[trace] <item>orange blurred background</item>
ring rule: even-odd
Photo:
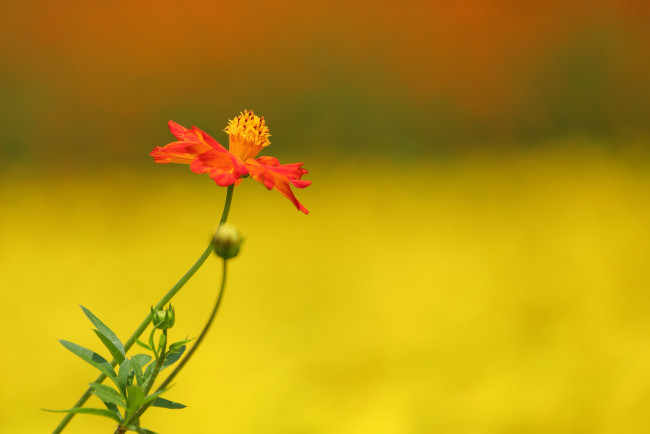
[[[234,262],[224,304],[211,335],[168,396],[190,406],[179,412],[153,410],[143,418],[144,426],[162,433],[491,433],[650,433],[650,270],[647,265],[650,222],[650,2],[644,0],[343,2],[281,1],[216,2],[204,1],[3,2],[0,47],[0,117],[0,304],[5,324],[0,331],[6,349],[0,359],[0,432],[40,433],[53,429],[60,418],[37,408],[68,408],[96,376],[92,369],[60,346],[55,339],[66,339],[100,351],[77,304],[85,304],[125,340],[150,308],[202,252],[219,215],[224,190],[180,165],[153,165],[149,151],[171,141],[167,120],[199,127],[226,144],[225,123],[245,108],[265,117],[272,136],[269,152],[283,163],[304,161],[313,185],[296,195],[312,213],[304,217],[284,198],[248,179],[237,187],[230,218],[247,236],[241,256]],[[176,338],[197,335],[211,304],[219,270],[213,257],[176,299]],[[66,433],[112,432],[111,422],[77,415]]]
[[[162,120],[172,119],[218,132],[225,119],[248,107],[266,115],[277,136],[292,138],[300,152],[411,155],[426,152],[451,152],[468,147],[521,146],[571,134],[613,138],[647,135],[650,110],[648,2],[641,0],[590,0],[531,2],[475,1],[412,1],[402,4],[383,2],[324,3],[295,1],[231,2],[55,2],[26,5],[23,1],[5,3],[2,45],[2,88],[6,126],[1,134],[4,163],[84,164],[87,160],[131,162],[143,157],[141,144],[156,145],[168,139]]]

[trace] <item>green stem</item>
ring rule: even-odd
[[[224,258],[221,285],[216,302],[209,318],[201,333],[192,347],[170,375],[165,379],[157,389],[156,392],[159,392],[165,389],[186,364],[201,344],[218,312],[224,293],[227,274],[227,260]],[[127,420],[123,424],[123,426],[127,426],[142,415],[152,403],[152,402],[142,407]]]
[[[155,381],[166,358],[167,354],[167,330],[163,330],[163,334],[165,335],[165,342],[161,349],[160,356],[157,358],[155,367],[151,376],[147,381],[143,388],[143,390],[145,397],[148,396],[149,392]]]
[[[155,306],[154,310],[159,309],[166,305],[190,279],[203,264],[213,251],[214,247],[211,241],[205,250],[198,259],[183,276],[165,295]],[[151,311],[124,345],[125,353],[129,350],[151,322],[152,316]],[[224,224],[227,220],[231,205],[234,188],[234,184],[227,187],[226,197],[222,214],[219,225]],[[60,434],[75,414],[69,412],[54,430],[52,434]],[[74,408],[83,406],[92,394],[93,389],[89,387],[86,391],[74,405]],[[98,383],[103,382],[106,376],[102,374],[93,382]],[[110,365],[116,366],[117,362],[113,360]]]

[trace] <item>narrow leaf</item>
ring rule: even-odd
[[[171,344],[169,348],[170,352],[172,352],[176,350],[178,348],[190,342],[196,338],[189,338],[191,339],[186,339],[181,341],[175,342],[172,344]]]
[[[153,402],[152,406],[170,409],[181,409],[187,407],[186,405],[167,400],[161,397],[159,397]]]
[[[139,387],[134,385],[130,385],[127,389],[127,400],[126,407],[128,412],[131,413],[135,412],[142,404],[145,397],[144,393]]]
[[[112,343],[114,347],[121,356],[121,360],[117,358],[115,359],[119,364],[124,359],[125,353],[123,345],[119,339],[111,329],[109,328],[91,312],[83,306],[81,306],[82,310],[97,329],[98,331]],[[113,351],[110,352],[113,354]]]
[[[66,348],[81,358],[85,361],[98,369],[119,386],[115,373],[110,363],[98,354],[90,350],[68,341],[62,340],[58,341]]]
[[[126,396],[126,387],[132,383],[134,369],[131,364],[131,359],[126,358],[120,365],[117,377],[119,387],[121,392],[123,396]]]
[[[145,382],[149,381],[150,378],[153,374],[155,367],[155,363],[152,363],[148,365],[144,373],[143,377],[143,381]]]
[[[119,415],[120,414],[119,410],[116,405],[111,403],[103,402],[106,407],[111,411]]]
[[[131,362],[137,383],[140,387],[144,384],[143,377],[142,368],[139,363],[139,359],[135,356],[131,358]]]
[[[152,360],[152,356],[145,354],[139,354],[132,356],[132,359],[137,359],[140,366],[143,367],[147,364]]]
[[[151,402],[156,400],[161,394],[167,391],[167,389],[163,389],[163,390],[158,391],[149,395],[142,401],[141,405],[145,405]]]
[[[119,392],[109,386],[103,384],[95,383],[90,383],[90,385],[93,389],[94,394],[98,396],[102,401],[106,403],[110,403],[126,408],[124,399]]]
[[[93,329],[92,331],[95,333],[112,355],[113,359],[118,363],[122,363],[125,357],[115,345],[111,342],[109,338],[104,335],[99,331]]]
[[[143,348],[149,350],[149,351],[153,351],[153,349],[148,345],[144,343],[138,339],[135,340],[136,344],[137,344]]]
[[[101,409],[90,408],[80,407],[73,408],[64,410],[57,410],[43,409],[44,411],[53,412],[57,413],[90,414],[107,417],[119,423],[123,421],[120,416],[109,410]]]
[[[158,354],[154,344],[154,337],[155,327],[151,332],[149,338],[149,344],[156,357],[156,359],[158,358]]]
[[[166,357],[164,362],[161,368],[161,371],[178,361],[184,352],[186,348],[185,344],[177,349],[173,352],[169,353]]]

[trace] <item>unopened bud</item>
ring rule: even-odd
[[[152,308],[152,321],[155,328],[163,330],[171,328],[175,322],[175,312],[173,307],[171,303],[167,309],[153,310]]]
[[[243,239],[239,231],[235,226],[227,224],[221,224],[218,228],[213,237],[214,248],[217,255],[225,259],[233,258],[238,255]]]

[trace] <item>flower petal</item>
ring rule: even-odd
[[[168,126],[170,130],[171,133],[180,141],[186,140],[185,139],[185,135],[189,130],[181,125],[173,121],[169,120],[168,122]]]
[[[163,147],[157,147],[149,154],[154,157],[154,162],[163,164],[172,163],[190,164],[198,155],[211,150],[215,150],[221,152],[227,152],[227,150],[214,139],[201,130],[195,127],[188,129],[177,123],[170,120],[168,124],[171,132],[178,140]]]
[[[304,163],[298,163],[281,165],[277,159],[273,157],[264,156],[254,160],[250,159],[246,160],[245,164],[252,178],[261,183],[268,189],[276,189],[284,196],[290,200],[299,210],[306,214],[310,213],[296,198],[291,189],[291,184],[298,188],[304,188],[311,184],[311,181],[303,180],[299,179],[309,172],[301,167]]]
[[[191,170],[196,173],[208,173],[211,178],[220,186],[228,186],[234,183],[238,183],[240,177],[248,173],[246,166],[240,162],[237,158],[224,149],[224,151],[210,150],[199,155],[193,160],[190,166]]]
[[[196,152],[194,152],[195,145],[187,142],[178,141],[180,142],[173,142],[163,147],[155,147],[153,151],[149,154],[154,158],[154,162],[164,164],[171,163],[190,164],[192,160],[196,157]],[[188,150],[188,146],[192,148]]]

